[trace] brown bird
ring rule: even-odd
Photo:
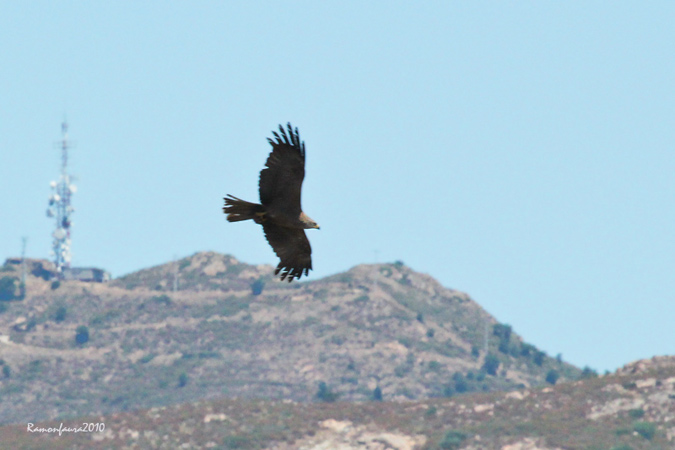
[[[223,210],[229,222],[236,222],[251,219],[262,226],[267,240],[280,260],[274,275],[281,273],[281,281],[288,277],[289,282],[295,278],[300,279],[303,273],[307,275],[312,268],[311,255],[311,247],[304,230],[321,228],[301,210],[301,189],[305,173],[305,145],[300,139],[297,128],[294,129],[287,123],[288,135],[280,124],[280,134],[273,131],[274,139],[267,138],[273,149],[266,162],[266,167],[260,172],[259,185],[260,204],[244,201],[229,194],[224,198],[225,204]]]

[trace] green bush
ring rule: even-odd
[[[9,365],[3,365],[3,370],[2,368],[3,376],[6,378],[10,378],[11,374],[11,370]]]
[[[505,324],[495,324],[493,327],[493,334],[499,338],[500,340],[508,342],[510,338],[512,331],[512,326]]]
[[[51,283],[51,289],[54,290],[58,289],[60,287],[61,283],[59,280],[56,280]]]
[[[86,343],[89,339],[89,330],[87,326],[83,325],[77,327],[76,331],[75,340],[76,344],[81,345]]]
[[[497,370],[500,364],[499,358],[493,354],[488,354],[485,359],[484,363],[483,368],[487,373],[494,376],[497,374]]]
[[[67,308],[63,305],[59,305],[61,306],[58,306],[55,312],[54,320],[57,322],[61,322],[65,320],[67,315]]]
[[[559,379],[560,375],[557,371],[552,369],[547,374],[545,380],[549,383],[553,385],[556,384],[557,380]]]
[[[523,356],[529,356],[535,352],[536,351],[536,347],[531,344],[527,343],[523,343],[520,348],[520,354]]]
[[[145,364],[151,361],[155,358],[156,355],[153,353],[149,353],[140,358],[139,361],[141,364]]]
[[[0,279],[0,301],[7,301],[14,300],[16,297],[15,293],[16,289],[16,279],[11,277],[4,277]]]
[[[598,375],[597,371],[596,371],[588,366],[585,366],[582,371],[581,375],[580,376],[581,379],[592,378],[596,378]]]
[[[448,450],[454,450],[459,448],[463,442],[468,436],[464,433],[459,431],[451,430],[447,431],[442,441],[439,442],[438,447],[439,449]]]
[[[178,381],[178,387],[181,388],[187,385],[188,380],[188,376],[187,373],[183,372],[179,374]]]
[[[648,440],[652,439],[656,433],[656,424],[649,422],[635,422],[632,429],[643,437]]]
[[[436,372],[440,371],[442,367],[442,364],[435,360],[433,360],[428,363],[428,370]]]
[[[452,376],[454,383],[454,388],[455,392],[460,393],[464,393],[468,391],[469,390],[469,386],[463,374],[457,372]]]
[[[378,386],[373,390],[373,394],[372,397],[374,401],[382,401],[383,399],[382,395],[382,391],[380,387]]]
[[[628,411],[628,415],[633,419],[639,419],[643,417],[645,413],[646,412],[642,409],[632,409]]]
[[[334,393],[327,385],[325,382],[321,381],[319,384],[318,391],[316,395],[317,399],[324,402],[333,402],[337,400],[338,394]]]
[[[223,448],[229,450],[246,450],[251,449],[258,448],[256,444],[252,441],[250,437],[241,435],[233,435],[227,436],[223,439]]]
[[[545,357],[546,356],[544,352],[540,351],[536,351],[534,356],[533,360],[536,365],[541,367],[543,364]]]
[[[167,295],[163,294],[158,296],[153,296],[150,300],[155,303],[162,304],[166,306],[169,306],[172,302],[171,298]]]
[[[262,278],[258,278],[258,279],[254,281],[251,285],[252,293],[253,296],[257,296],[261,294],[263,291],[265,284],[265,283]]]
[[[26,331],[31,331],[35,328],[37,324],[37,320],[36,317],[32,316],[33,317],[30,317],[26,323]]]

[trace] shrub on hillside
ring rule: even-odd
[[[183,372],[179,375],[178,380],[178,387],[181,388],[187,385],[188,379],[188,375],[184,372]]]
[[[508,342],[512,333],[512,329],[511,325],[498,323],[493,326],[493,334],[499,338],[500,340]]]
[[[448,450],[452,450],[459,449],[461,445],[467,437],[465,433],[455,430],[447,431],[442,441],[439,442],[438,447],[439,449]]]
[[[557,370],[552,369],[547,374],[545,379],[547,380],[545,381],[553,385],[556,384],[557,380],[559,379],[560,375]]]
[[[0,279],[0,301],[8,301],[16,299],[16,279],[12,277],[4,277]]]
[[[438,372],[442,369],[442,364],[435,360],[433,360],[429,362],[427,366],[429,371]]]
[[[257,296],[261,294],[263,291],[265,284],[265,283],[262,278],[258,278],[258,279],[254,281],[251,285],[252,293],[253,296]]]
[[[65,320],[67,315],[67,309],[65,305],[61,305],[56,308],[55,312],[54,319],[57,322],[61,322]]]
[[[644,438],[648,440],[652,439],[656,433],[656,425],[651,422],[635,422],[632,429]]]
[[[485,359],[484,363],[483,368],[487,373],[494,376],[497,374],[497,370],[500,364],[498,357],[493,354],[488,354]]]
[[[596,371],[588,366],[585,366],[582,371],[581,375],[580,376],[581,379],[592,378],[596,378],[598,375],[597,371]]]
[[[545,354],[544,352],[540,351],[536,351],[536,352],[533,359],[534,363],[538,366],[542,366],[546,355]]]
[[[645,413],[644,409],[640,409],[630,409],[628,412],[629,417],[633,418],[634,419],[638,419],[642,418],[645,414]]]
[[[536,347],[531,344],[527,343],[523,343],[520,347],[520,354],[523,356],[530,356],[530,355],[535,353],[536,349]]]
[[[460,393],[464,393],[468,391],[469,390],[469,386],[463,374],[456,372],[453,376],[454,388],[455,392]]]
[[[37,321],[36,317],[32,316],[31,316],[26,323],[25,327],[25,331],[32,331],[37,325]]]
[[[321,381],[319,384],[318,391],[316,397],[319,401],[328,402],[333,402],[337,400],[339,394],[332,392],[325,382]]]
[[[77,327],[76,331],[75,340],[76,344],[81,345],[86,343],[89,339],[89,330],[87,326],[83,325]]]

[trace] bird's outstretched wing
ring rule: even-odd
[[[272,146],[272,150],[266,162],[266,167],[260,172],[259,187],[260,200],[262,204],[290,217],[297,218],[301,212],[301,189],[305,173],[305,145],[300,140],[297,127],[294,131],[289,122],[287,125],[288,133],[280,124],[279,129],[281,133],[273,132],[274,139],[267,138]]]
[[[262,225],[267,240],[280,260],[274,275],[281,273],[281,281],[288,277],[289,282],[295,278],[300,279],[303,273],[307,275],[312,268],[311,255],[311,246],[305,234],[304,230],[289,228],[277,225],[273,223],[265,222]]]

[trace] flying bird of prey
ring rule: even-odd
[[[225,203],[223,210],[229,222],[236,222],[251,219],[262,226],[267,240],[280,260],[274,275],[281,273],[281,281],[288,277],[289,282],[295,278],[300,279],[303,273],[307,275],[312,268],[311,255],[311,247],[304,230],[321,228],[301,210],[301,188],[305,173],[305,145],[300,139],[297,128],[294,129],[287,123],[288,134],[280,124],[278,133],[273,131],[274,139],[267,138],[272,148],[264,169],[260,172],[259,185],[260,204],[248,202],[228,194],[224,199]]]

